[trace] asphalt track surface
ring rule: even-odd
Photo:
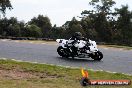
[[[96,70],[101,70],[115,72],[123,73],[132,75],[132,50],[127,50],[111,48],[99,48],[102,53],[104,54],[104,59],[103,57],[102,61],[95,61],[90,58],[82,58],[70,59],[62,58],[57,54],[56,50],[58,46],[57,45],[41,44],[35,44],[27,42],[23,42],[7,41],[0,40],[0,58],[7,58],[19,60],[35,62],[42,63],[58,65],[68,66],[73,67],[81,67],[88,68]]]

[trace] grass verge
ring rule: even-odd
[[[0,63],[0,88],[82,88],[79,81],[82,76],[81,75],[80,69],[60,67],[60,66],[42,64],[38,64],[26,62],[18,62],[11,60],[2,60],[1,58]],[[132,82],[132,76],[124,75],[126,74],[114,73],[110,73],[102,71],[96,71],[88,70],[90,78],[91,79],[130,79]],[[95,86],[85,87],[88,88],[132,88],[132,85],[128,85],[130,86]]]

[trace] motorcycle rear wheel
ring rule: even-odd
[[[60,45],[57,49],[57,51],[60,56],[68,58],[69,56],[65,49],[61,46]]]

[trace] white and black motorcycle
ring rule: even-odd
[[[100,61],[103,57],[103,56],[102,52],[99,51],[97,47],[96,42],[89,39],[88,41],[81,40],[77,40],[77,41],[74,45],[74,47],[78,48],[76,50],[77,54],[75,56],[73,52],[72,54],[73,50],[72,48],[73,46],[72,42],[75,40],[71,40],[59,39],[55,40],[59,43],[59,48],[58,46],[57,51],[60,56],[68,58],[68,57],[72,57],[72,58],[76,57],[83,58],[87,58],[91,57],[92,59]]]

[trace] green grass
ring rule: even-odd
[[[82,88],[82,87],[79,82],[82,76],[81,73],[80,69],[76,68],[67,68],[53,65],[39,64],[32,63],[26,62],[18,62],[11,60],[0,60],[0,71],[4,71],[9,72],[10,73],[3,73],[3,76],[1,75],[2,73],[0,72],[0,88]],[[119,73],[110,73],[102,71],[93,71],[88,69],[89,75],[90,76],[89,78],[94,80],[95,79],[130,79],[132,82],[132,76],[127,75]],[[128,86],[95,86],[85,87],[88,88],[132,88],[132,85]],[[15,76],[12,74],[10,74],[11,70],[14,74],[18,73],[23,75],[23,77]],[[26,77],[22,74],[28,74],[30,75]],[[32,75],[31,77],[29,76]]]

